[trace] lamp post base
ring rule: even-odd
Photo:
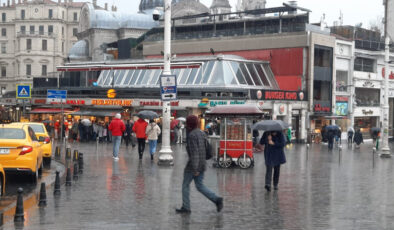
[[[173,166],[174,164],[172,153],[172,150],[170,149],[162,149],[160,152],[160,154],[158,160],[158,165],[161,166]]]
[[[388,147],[384,147],[384,149],[383,147],[379,155],[381,158],[391,158],[391,156],[390,149]]]

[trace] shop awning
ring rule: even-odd
[[[36,108],[32,110],[31,109],[30,114],[46,114],[44,113],[51,114],[55,114],[60,113],[62,112],[62,109],[60,108]],[[63,111],[65,113],[69,113],[74,111],[70,109],[69,109],[64,109]]]
[[[118,113],[122,113],[122,109],[117,110],[99,109],[82,109],[84,110],[77,111],[71,114],[71,115],[88,116],[105,117],[112,117],[116,115]]]

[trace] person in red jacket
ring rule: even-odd
[[[121,119],[120,121],[121,115],[119,114],[120,113],[116,114],[114,119],[111,122],[108,129],[112,132],[113,140],[113,157],[115,161],[119,160],[118,156],[119,152],[120,142],[121,144],[121,139],[126,128],[124,123]]]
[[[144,152],[145,146],[145,142],[147,137],[146,134],[146,129],[148,125],[148,124],[144,119],[140,118],[134,123],[133,130],[136,134],[136,135],[138,142],[138,147],[139,159],[142,159],[142,156]]]

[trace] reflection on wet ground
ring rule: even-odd
[[[83,175],[68,188],[62,186],[62,195],[55,199],[52,189],[47,190],[48,204],[43,210],[34,205],[26,211],[26,219],[23,229],[394,229],[394,199],[390,198],[394,189],[393,162],[389,159],[381,159],[376,155],[372,155],[371,144],[365,144],[359,150],[344,145],[341,154],[337,148],[329,152],[326,145],[312,145],[308,155],[304,145],[293,145],[286,149],[287,162],[281,169],[280,189],[269,193],[264,190],[264,177],[265,173],[264,158],[261,153],[255,155],[255,168],[244,170],[238,168],[222,169],[208,167],[205,180],[207,186],[224,197],[224,208],[221,213],[217,213],[214,205],[197,192],[194,186],[191,187],[191,199],[192,211],[191,215],[176,215],[174,209],[181,205],[181,186],[184,166],[187,160],[184,145],[173,146],[175,162],[173,167],[159,167],[155,162],[151,162],[146,150],[143,161],[139,161],[136,148],[121,146],[120,161],[114,162],[111,155],[112,144],[76,144],[72,146],[84,154],[85,165]],[[14,223],[8,221],[4,225],[3,229],[15,229]]]

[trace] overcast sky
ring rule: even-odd
[[[319,22],[323,14],[325,14],[326,21],[328,25],[332,25],[334,21],[338,20],[341,10],[343,14],[343,20],[345,25],[355,25],[356,23],[363,22],[363,27],[367,28],[372,20],[376,21],[379,15],[382,17],[384,13],[383,0],[298,0],[298,6],[312,10],[310,22]],[[124,12],[137,12],[140,0],[98,0],[98,5],[104,6],[105,1],[110,5],[114,4],[118,6],[118,10]],[[267,7],[272,7],[281,6],[284,1],[278,0],[267,0]],[[213,0],[199,0],[204,4],[209,7]],[[236,4],[237,0],[229,0],[233,8]]]

